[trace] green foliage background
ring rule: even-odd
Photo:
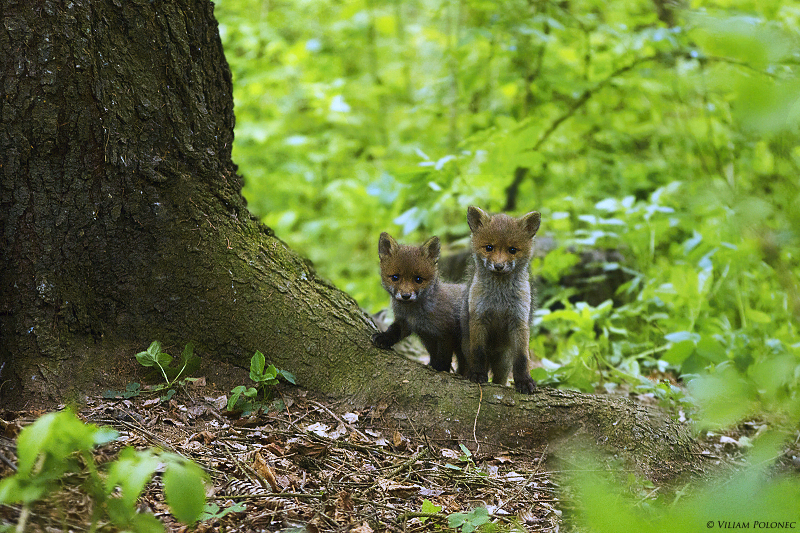
[[[776,419],[798,416],[800,365],[798,267],[800,248],[800,76],[800,9],[795,3],[772,0],[693,2],[659,17],[659,1],[604,2],[585,0],[563,3],[534,0],[356,0],[345,2],[330,0],[218,0],[216,13],[233,76],[237,122],[234,158],[246,180],[245,195],[252,211],[293,247],[311,259],[319,271],[373,312],[387,305],[377,272],[377,237],[384,230],[407,242],[419,242],[435,233],[454,251],[464,247],[468,234],[464,212],[471,203],[496,211],[508,208],[508,187],[521,176],[512,212],[542,211],[542,235],[553,236],[558,248],[533,266],[546,279],[556,280],[574,264],[572,250],[591,247],[620,249],[628,262],[605,265],[610,270],[623,268],[633,279],[620,289],[618,305],[568,302],[569,290],[547,295],[543,308],[560,301],[563,309],[538,312],[531,346],[543,366],[534,370],[537,381],[586,390],[625,385],[652,392],[674,407],[689,401],[672,384],[645,379],[668,370],[691,382],[691,400],[702,409],[694,417],[705,425],[726,425],[760,412]]]
[[[698,530],[711,520],[738,520],[749,501],[771,511],[750,519],[781,519],[783,494],[798,492],[797,482],[770,481],[764,467],[780,454],[780,443],[796,433],[800,410],[799,268],[800,246],[800,5],[776,0],[687,0],[680,9],[660,0],[550,2],[546,0],[296,0],[218,0],[216,12],[233,75],[237,122],[234,158],[246,180],[245,194],[252,210],[293,247],[312,259],[319,271],[373,312],[385,306],[387,299],[380,289],[376,249],[378,233],[386,230],[405,242],[419,242],[435,233],[454,250],[463,249],[469,236],[464,213],[469,204],[520,214],[535,209],[543,214],[540,235],[552,237],[557,247],[533,267],[545,280],[556,281],[575,264],[574,251],[587,247],[620,249],[627,262],[604,265],[610,271],[622,269],[631,277],[614,299],[595,306],[570,300],[567,288],[544,296],[531,346],[542,366],[533,370],[536,381],[588,391],[621,388],[653,394],[676,413],[686,411],[699,429],[725,427],[756,416],[772,428],[755,440],[750,468],[732,484],[699,489],[678,508],[668,501],[634,505],[605,481],[579,477],[587,529],[614,532],[622,518],[638,530]],[[656,379],[664,373],[680,376],[687,389]],[[734,507],[719,506],[727,485]]]

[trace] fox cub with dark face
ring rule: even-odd
[[[471,230],[471,251],[474,261],[474,269],[468,282],[463,301],[461,317],[463,350],[467,361],[469,379],[480,383],[488,381],[488,369],[492,370],[492,382],[504,385],[512,372],[516,391],[532,394],[536,386],[529,373],[529,325],[532,309],[532,298],[528,267],[533,253],[533,239],[540,226],[540,213],[531,212],[519,218],[514,218],[504,214],[489,215],[479,208],[472,206],[468,210],[468,223]]]
[[[453,352],[457,355],[458,371],[463,374],[465,367],[461,343],[460,309],[465,285],[441,282],[438,276],[438,264],[440,245],[438,237],[433,237],[420,246],[400,245],[386,232],[380,234],[379,253],[382,285],[392,297],[392,307],[395,319],[387,331],[373,334],[372,341],[376,346],[387,349],[412,333],[417,333],[430,356],[430,366],[439,371],[448,371],[451,366]]]

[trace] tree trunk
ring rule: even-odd
[[[420,433],[469,443],[475,437],[485,450],[492,446],[536,446],[581,433],[622,453],[657,479],[691,468],[693,444],[685,430],[661,414],[626,401],[545,389],[526,398],[505,387],[475,385],[451,374],[437,373],[369,344],[374,325],[351,298],[317,277],[311,267],[250,215],[240,194],[241,180],[230,158],[234,123],[230,73],[223,54],[211,3],[206,0],[73,0],[69,2],[0,0],[2,65],[0,230],[3,240],[0,281],[0,400],[4,406],[34,405],[41,400],[58,400],[128,376],[137,366],[132,355],[156,339],[175,346],[191,340],[206,359],[246,367],[254,350],[260,349],[272,363],[295,374],[301,387],[347,399],[355,406],[387,404],[386,414],[407,422]]]

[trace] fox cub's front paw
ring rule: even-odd
[[[516,378],[514,384],[517,391],[524,394],[532,394],[536,388],[536,384],[532,378],[529,377],[526,379],[523,378],[517,381]]]
[[[393,343],[390,335],[387,334],[387,332],[377,332],[372,335],[371,338],[372,343],[377,347],[383,349],[392,349]]]
[[[467,375],[468,379],[476,383],[484,383],[488,382],[488,372],[469,372]]]

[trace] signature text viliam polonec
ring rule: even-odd
[[[720,529],[785,529],[792,530],[797,528],[798,521],[755,521],[722,521],[710,522],[707,524],[708,528],[716,527]]]

